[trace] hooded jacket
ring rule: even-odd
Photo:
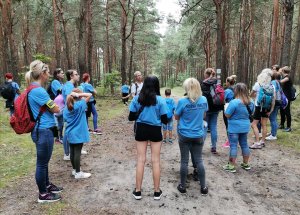
[[[204,80],[203,81],[199,83],[201,83],[201,88],[203,95],[204,96],[205,96],[208,102],[208,106],[209,108],[208,112],[217,112],[224,109],[224,105],[214,105],[213,102],[212,95],[211,97],[210,90],[211,86],[212,86],[218,83],[216,78],[209,78]]]

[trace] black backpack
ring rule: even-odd
[[[15,91],[15,90],[12,85],[12,82],[5,82],[5,84],[4,85],[0,87],[1,96],[5,99],[12,101],[14,100],[16,92]]]
[[[55,95],[52,90],[52,87],[51,86],[53,81],[51,81],[47,89],[47,93],[48,93],[52,101],[53,100],[54,100],[56,96]]]

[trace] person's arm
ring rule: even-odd
[[[288,80],[289,82],[289,77],[286,77],[281,80],[280,81],[281,84],[286,83]]]
[[[77,93],[73,92],[69,95],[77,98],[80,98],[85,99],[86,102],[90,102],[89,101],[92,95],[92,93]]]
[[[47,109],[52,113],[59,113],[60,111],[59,107],[57,107],[59,106],[55,104],[53,100],[49,100],[46,104]]]

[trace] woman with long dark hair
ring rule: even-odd
[[[151,150],[151,157],[153,174],[154,188],[154,200],[160,200],[162,193],[160,186],[160,152],[161,148],[162,134],[161,129],[162,123],[166,124],[168,120],[167,119],[167,107],[164,98],[160,97],[159,81],[156,76],[150,75],[144,80],[144,84],[139,95],[135,96],[132,101],[129,108],[130,111],[129,118],[130,121],[136,121],[136,128],[135,137],[137,149],[136,183],[135,191],[133,191],[133,195],[136,200],[140,200],[142,198],[141,193],[141,188],[143,179],[146,156],[147,146],[150,142]]]

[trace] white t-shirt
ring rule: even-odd
[[[139,83],[135,82],[136,83],[132,83],[131,88],[131,93],[133,96],[138,95],[139,95],[140,92],[143,86],[143,82]],[[136,86],[137,83],[137,88]]]
[[[258,93],[261,87],[257,81],[252,88],[252,90],[256,92],[255,104],[254,102],[255,106],[259,106],[258,103],[258,99],[259,93]],[[271,85],[273,87],[274,91],[273,95],[275,95],[276,92],[274,87],[275,86]]]

